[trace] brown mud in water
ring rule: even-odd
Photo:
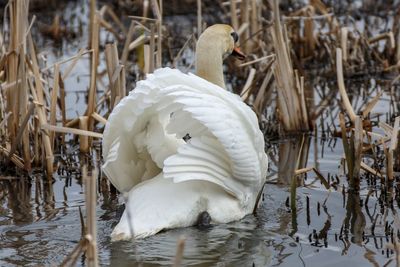
[[[0,266],[52,266],[75,261],[77,266],[86,266],[91,247],[85,243],[91,207],[85,205],[90,185],[84,177],[91,177],[97,186],[97,201],[94,210],[97,223],[97,250],[100,266],[171,266],[175,260],[179,237],[185,236],[182,266],[396,266],[396,259],[400,254],[398,243],[400,221],[398,215],[400,200],[399,182],[400,160],[398,144],[400,96],[399,84],[400,32],[398,1],[281,1],[278,11],[274,1],[202,1],[201,14],[195,0],[163,1],[161,20],[154,1],[98,1],[95,7],[99,14],[92,19],[94,1],[49,1],[31,0],[26,26],[12,49],[10,15],[6,1],[1,1],[0,80]],[[249,56],[244,64],[228,59],[225,69],[229,89],[239,94],[255,110],[266,139],[266,149],[271,162],[268,176],[256,212],[240,221],[205,229],[189,228],[167,231],[143,240],[111,243],[109,235],[124,210],[122,198],[101,172],[97,176],[92,170],[101,166],[101,134],[110,111],[126,92],[134,88],[135,82],[159,66],[177,67],[183,71],[193,71],[195,41],[198,36],[197,28],[219,22],[233,24],[240,35],[241,48]],[[19,48],[21,42],[26,42],[27,49],[23,54]],[[129,18],[130,14],[154,19]],[[19,108],[14,109],[11,99],[16,99]],[[88,166],[88,176],[82,173],[83,166]],[[281,21],[273,20],[279,10]],[[98,37],[92,29],[98,25]],[[35,74],[34,57],[39,71]],[[162,42],[157,41],[161,31]]]

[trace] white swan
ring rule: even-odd
[[[115,107],[104,130],[103,144],[104,172],[113,184],[119,191],[128,193],[128,199],[124,213],[111,235],[112,240],[147,237],[165,229],[190,226],[195,224],[199,215],[205,210],[211,218],[211,223],[225,223],[240,219],[252,212],[259,191],[267,170],[267,157],[264,151],[264,140],[254,113],[238,96],[223,89],[224,85],[222,66],[223,59],[231,53],[243,58],[242,53],[233,46],[238,37],[229,25],[216,24],[206,29],[197,42],[196,67],[198,76],[191,74],[185,74],[175,69],[165,68],[157,70],[145,80],[138,82],[136,88]]]

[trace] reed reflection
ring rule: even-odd
[[[296,195],[297,187],[304,184],[302,179],[298,179],[298,176],[295,175],[296,170],[307,167],[310,142],[310,136],[302,136],[298,136],[292,139],[287,140],[279,144],[279,152],[278,175],[278,183],[285,185],[290,185],[290,202],[291,216],[292,230],[290,236],[297,232],[297,214]]]
[[[32,223],[34,219],[34,216],[32,211],[31,198],[31,183],[28,179],[24,179],[20,178],[22,179],[18,179],[11,181],[4,181],[8,192],[8,198],[7,207],[11,210],[12,214],[13,221],[15,225],[20,225]]]
[[[346,215],[343,222],[343,232],[342,236],[345,240],[349,240],[348,236],[349,232],[351,234],[350,241],[355,244],[362,245],[365,227],[366,227],[366,221],[365,216],[362,210],[361,201],[359,192],[349,191],[347,200],[346,209]],[[346,254],[348,247],[344,247],[346,248],[341,252]]]

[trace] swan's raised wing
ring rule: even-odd
[[[121,191],[126,191],[139,182],[156,174],[162,169],[166,178],[170,178],[177,182],[192,180],[205,180],[219,185],[242,201],[261,184],[267,170],[267,160],[264,150],[264,140],[254,112],[235,95],[194,75],[186,75],[177,70],[165,68],[156,71],[144,81],[139,82],[135,90],[118,104],[110,117],[104,133],[103,146],[103,155],[105,162],[103,169],[115,186]],[[191,139],[186,142],[181,138],[189,135]]]

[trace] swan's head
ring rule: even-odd
[[[201,53],[207,53],[206,51],[210,52],[210,50],[216,50],[222,55],[222,59],[226,59],[228,56],[232,55],[237,58],[241,60],[245,60],[245,55],[241,52],[239,48],[236,44],[239,38],[238,34],[235,32],[231,26],[224,24],[216,24],[207,28],[201,35],[198,41],[197,46],[197,50]]]
[[[222,60],[231,55],[232,55],[241,60],[245,59],[245,56],[236,45],[238,41],[238,35],[231,26],[223,24],[215,24],[215,25],[208,27],[200,36],[196,46],[196,69],[197,75],[223,88],[225,88],[223,73]]]

